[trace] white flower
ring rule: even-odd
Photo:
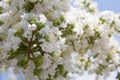
[[[116,15],[114,12],[110,11],[104,11],[99,14],[100,18],[106,19],[104,20],[109,24],[111,24],[114,19]]]
[[[29,17],[30,16],[26,13],[25,13],[20,16],[23,21],[28,19]]]
[[[44,43],[39,46],[41,46],[43,51],[47,52],[51,52],[50,53],[52,52],[59,53],[61,52],[61,47],[58,42],[50,42],[52,43],[48,42],[44,42]]]
[[[11,28],[11,29],[8,30],[8,34],[6,38],[6,41],[3,42],[4,46],[3,44],[4,50],[8,50],[13,49],[14,51],[18,50],[16,49],[19,48],[19,43],[20,45],[21,39],[19,38],[14,36],[14,32],[16,32],[16,30]]]
[[[23,35],[23,36],[29,40],[30,40],[32,36],[32,32],[28,30],[26,30]]]
[[[76,35],[80,35],[80,37],[83,33],[82,27],[83,25],[79,23],[76,23],[75,26],[76,27],[72,30],[78,34]]]
[[[47,71],[48,71],[49,75],[50,75],[54,76],[56,72],[55,68],[56,69],[57,68],[57,64],[55,63],[53,64],[49,67]]]
[[[37,28],[36,24],[31,24],[33,25],[29,24],[28,27],[29,30],[31,31],[35,31]]]
[[[44,23],[46,23],[47,19],[44,14],[40,14],[39,16],[39,20],[37,21]]]
[[[27,65],[27,69],[24,70],[24,74],[27,80],[38,80],[37,76],[33,74],[41,72],[40,76],[40,80],[45,80],[49,78],[50,77],[54,80],[75,80],[75,78],[71,79],[72,77],[68,79],[65,79],[61,73],[67,71],[68,73],[70,72],[77,73],[75,72],[83,73],[85,70],[86,66],[88,66],[88,70],[92,73],[96,73],[96,70],[98,70],[100,64],[104,66],[103,71],[102,69],[103,74],[108,74],[111,70],[115,70],[120,63],[120,53],[119,55],[120,48],[119,43],[113,38],[113,34],[115,34],[119,32],[120,28],[120,15],[113,13],[115,12],[107,11],[101,12],[97,12],[97,4],[92,2],[90,1],[92,0],[74,0],[73,4],[79,5],[78,7],[74,8],[68,4],[70,0],[43,0],[43,3],[37,3],[40,1],[36,0],[1,0],[0,3],[0,13],[1,11],[0,18],[0,65],[2,69],[0,69],[0,71],[4,71],[10,67],[8,66],[14,66],[17,70],[18,68],[16,64],[20,61],[27,57],[29,59],[29,52],[31,53],[30,56],[34,56],[29,61],[28,59],[28,64],[19,64],[24,67]],[[53,25],[56,18],[61,24],[61,25],[57,27]],[[36,64],[36,58],[41,60],[40,62],[42,61],[41,65]],[[110,55],[110,62],[107,61],[107,57],[109,57]],[[11,50],[16,51],[15,54],[9,51]],[[14,58],[8,61],[8,57]],[[68,26],[68,24],[72,24],[75,26]],[[35,69],[40,69],[36,73]],[[24,10],[29,10],[29,12],[28,13]],[[41,29],[37,30],[38,27],[41,27]],[[56,79],[53,77],[57,75]],[[63,16],[64,20],[60,17]],[[41,23],[45,25],[46,26],[41,25]],[[24,51],[18,51],[21,49]],[[4,66],[2,68],[2,65],[6,65]],[[27,48],[23,49],[23,47]],[[2,9],[3,6],[3,11]],[[89,11],[94,11],[92,12]],[[39,25],[37,24],[40,23]]]
[[[56,80],[65,80],[64,77],[59,75],[60,76],[57,76]]]
[[[43,59],[44,61],[42,65],[41,66],[42,69],[45,70],[49,67],[50,67],[50,66],[52,62],[50,55],[46,53],[45,55],[44,53]]]
[[[92,11],[93,10],[98,11],[96,10],[97,8],[97,3],[95,2],[93,3],[91,3],[89,7]]]
[[[118,19],[115,19],[115,26],[117,30],[120,30],[120,19],[116,18]]]

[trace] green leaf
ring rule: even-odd
[[[0,7],[0,14],[2,14],[3,8],[4,7]]]
[[[100,20],[102,23],[103,25],[106,21],[104,18],[100,18]]]
[[[87,70],[89,68],[90,64],[90,60],[88,60],[85,65],[85,69]]]
[[[99,54],[98,53],[94,55],[93,58],[97,58]]]
[[[94,36],[90,36],[87,40],[89,44],[94,44],[95,40],[95,37]]]
[[[32,9],[33,11],[35,4],[35,3],[28,1],[26,1],[24,5],[23,3],[23,7],[26,11],[27,12],[31,12]]]
[[[37,22],[36,24],[37,26],[37,30],[40,30],[45,27],[45,24],[41,22]]]
[[[102,74],[103,69],[104,71],[105,66],[101,64],[99,64],[99,66],[97,70],[96,71],[97,74]]]
[[[16,54],[20,54],[25,55],[29,52],[27,52],[28,50],[28,46],[23,43],[20,43],[19,47],[16,52]]]
[[[12,48],[9,52],[8,50],[8,56],[9,54],[8,60],[15,58],[17,55],[13,49]]]
[[[18,31],[14,33],[15,38],[16,37],[19,37],[23,42],[27,42],[27,38],[23,37],[24,31],[22,28],[18,28],[17,30]]]
[[[11,5],[12,0],[7,0],[9,2],[7,3]]]
[[[120,30],[115,27],[115,29],[114,27],[115,31],[119,32],[120,34]]]
[[[35,74],[33,75],[40,76],[41,75],[41,71],[43,70],[36,68],[35,68],[33,73]]]
[[[89,7],[91,3],[89,2],[87,3],[86,3],[85,7]]]
[[[44,35],[43,37],[45,40],[49,42],[50,40],[49,41],[49,36],[48,35]]]
[[[14,33],[14,36],[18,37],[22,37],[21,36],[24,32],[25,31],[21,28],[19,28],[18,27],[17,32]]]
[[[1,20],[0,22],[0,26],[4,24]]]
[[[59,26],[64,22],[62,21],[66,21],[65,20],[64,16],[62,16],[54,20],[53,21],[53,26]]]
[[[53,26],[60,26],[61,25],[61,21],[59,19],[55,19],[53,22]]]
[[[76,33],[74,32],[73,31],[73,30],[75,26],[74,24],[67,24],[67,25],[66,29],[62,31],[63,35],[62,36],[64,37],[68,35],[72,35]]]
[[[64,16],[61,16],[60,19],[61,22],[65,21],[65,20]]]
[[[89,13],[90,12],[92,13],[96,11],[93,9],[89,9]]]
[[[42,55],[38,55],[40,56],[35,57],[33,60],[34,63],[36,68],[40,67],[43,62],[43,58]]]
[[[118,72],[116,78],[116,79],[120,80],[120,72]]]
[[[85,6],[86,2],[87,4],[86,0],[85,0],[82,2]]]
[[[0,37],[0,41],[3,41],[4,39],[1,35]]]
[[[54,57],[54,52],[53,52],[49,54],[51,57]]]
[[[114,19],[110,25],[110,27],[114,27],[116,23],[115,23]]]
[[[25,56],[22,60],[18,61],[17,65],[20,67],[23,67],[21,68],[26,69],[28,65],[28,58],[26,57]]]
[[[9,54],[8,60],[19,57],[19,56],[24,55],[27,53],[27,46],[22,43],[20,43],[19,47],[15,52],[12,48],[9,52],[8,50],[8,56]]]
[[[90,44],[94,44],[96,39],[98,38],[102,38],[101,37],[100,31],[99,33],[96,29],[94,29],[95,33],[94,36],[89,36],[87,39],[88,43]]]
[[[111,56],[109,55],[107,55],[106,61],[109,62],[112,60]]]
[[[54,80],[52,76],[48,76],[50,77],[45,80]]]
[[[38,42],[42,37],[39,32],[36,32],[35,35],[35,41],[37,41]]]
[[[59,74],[64,77],[66,77],[68,72],[64,70],[64,66],[62,65],[58,65],[56,69],[56,74],[55,72],[54,78],[58,76]]]
[[[120,51],[118,49],[117,53],[120,54]]]
[[[73,30],[75,26],[74,24],[67,24],[67,29],[65,30],[69,33],[67,34],[73,34]]]
[[[88,24],[87,26],[86,24],[83,29],[85,31],[89,28]]]
[[[36,22],[35,18],[33,17],[28,19],[27,18],[27,22],[29,22],[31,24],[35,24]]]
[[[95,33],[95,37],[97,38],[101,38],[101,35],[99,31],[98,33],[98,31],[94,29]]]

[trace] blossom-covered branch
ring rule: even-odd
[[[75,0],[74,4],[78,5],[78,7],[73,8],[70,4],[70,0],[13,0],[1,0],[0,3],[0,66],[6,65],[5,66],[7,70],[10,67],[14,67],[15,73],[18,68],[23,69],[25,75],[27,80],[73,80],[69,75],[69,73],[74,73],[83,74],[85,70],[91,73],[95,73],[98,75],[102,75],[109,76],[110,72],[118,70],[118,74],[117,78],[120,79],[119,76],[120,74],[118,69],[120,66],[120,49],[119,44],[114,37],[115,34],[119,35],[120,31],[120,14],[117,14],[111,11],[107,11],[99,12],[97,9],[97,4],[88,0]]]

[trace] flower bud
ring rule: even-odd
[[[29,24],[28,27],[29,30],[34,31],[38,28],[37,27],[36,24],[31,24],[33,25]]]

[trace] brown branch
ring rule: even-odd
[[[33,40],[34,34],[35,32],[33,30],[32,35],[32,36],[30,40],[29,42],[28,40],[28,58],[31,59],[32,59],[33,56],[34,59],[35,57],[35,55],[34,55],[32,50],[31,47],[33,44]],[[31,54],[32,56],[31,58]]]

